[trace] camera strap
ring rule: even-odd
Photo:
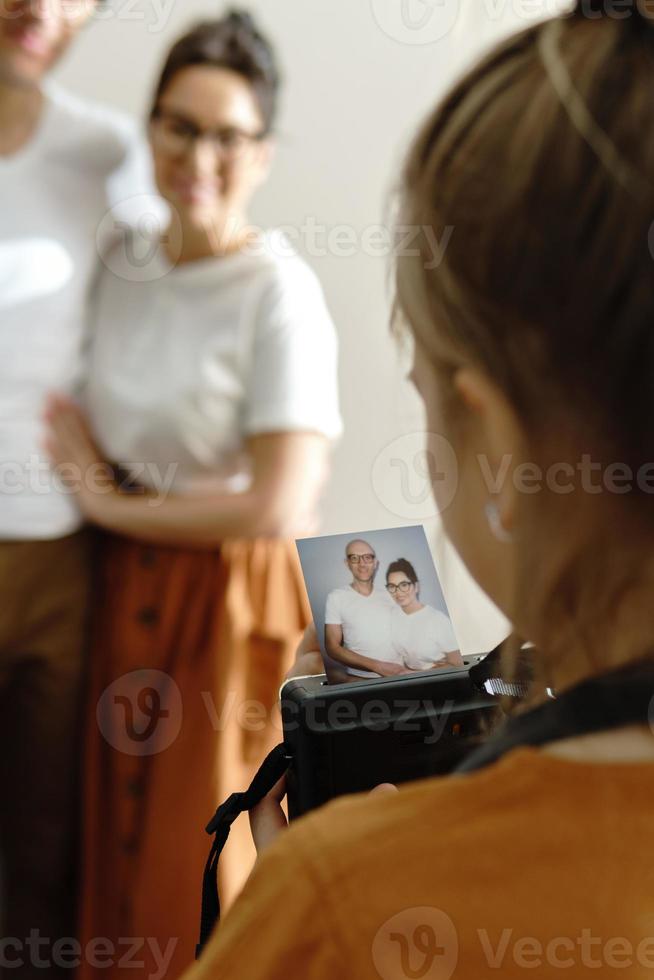
[[[591,734],[636,724],[654,724],[654,658],[650,656],[636,662],[589,679],[527,711],[511,716],[489,740],[469,755],[456,769],[457,773],[473,772],[491,765],[513,749],[523,746],[535,747],[566,738]]]
[[[654,724],[654,658],[650,656],[638,662],[587,680],[531,709],[508,719],[497,733],[469,756],[456,768],[455,773],[473,772],[491,765],[513,749],[523,746],[538,746],[565,738],[590,734],[636,724]],[[258,805],[288,770],[292,758],[283,742],[270,752],[247,791],[233,794],[217,810],[205,831],[214,838],[203,876],[201,931],[195,954],[199,958],[220,918],[220,905],[218,889],[218,862],[235,818]]]
[[[282,742],[272,750],[256,774],[249,788],[244,792],[232,794],[216,811],[214,816],[205,829],[209,835],[214,835],[214,839],[205,868],[203,878],[200,936],[196,949],[196,960],[200,956],[220,918],[220,903],[218,885],[218,861],[228,839],[232,824],[239,815],[256,807],[287,772],[292,758],[289,754],[286,746]]]

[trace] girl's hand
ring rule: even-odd
[[[293,665],[286,675],[286,680],[298,677],[303,677],[324,674],[324,666],[315,625],[311,623],[306,629],[301,642],[296,653],[296,658]]]
[[[258,856],[269,846],[287,826],[288,822],[286,815],[282,807],[282,802],[286,795],[286,779],[284,775],[260,804],[249,812],[250,827]]]
[[[47,399],[45,413],[47,432],[45,439],[45,448],[51,459],[55,473],[68,489],[76,494],[78,504],[85,516],[93,519],[110,494],[117,494],[112,469],[102,457],[93,439],[85,416],[77,404],[70,397],[52,393]]]
[[[261,803],[250,811],[249,816],[252,835],[258,855],[268,847],[288,825],[287,817],[282,805],[286,792],[286,780],[283,776]],[[324,669],[315,625],[311,623],[307,628],[297,651],[295,664],[287,676],[288,679],[298,676],[307,676],[323,673]],[[391,784],[381,784],[371,791],[371,795],[393,792],[397,792],[397,788]]]
[[[249,814],[251,830],[258,856],[277,839],[280,833],[284,831],[288,825],[287,817],[282,807],[282,802],[286,794],[286,781],[284,776],[257,807],[253,808]],[[374,796],[386,795],[399,792],[397,787],[389,783],[379,785],[372,790],[369,795]]]

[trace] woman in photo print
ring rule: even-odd
[[[449,616],[431,606],[420,601],[420,585],[414,566],[404,557],[389,564],[386,574],[386,588],[398,607],[393,610],[391,622],[393,648],[408,668],[419,671],[452,666],[463,666],[463,661]]]

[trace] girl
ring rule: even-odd
[[[397,271],[398,300],[417,343],[413,377],[426,405],[428,430],[448,437],[458,455],[459,491],[443,513],[446,529],[474,577],[512,620],[517,638],[532,641],[545,665],[520,728],[539,717],[549,736],[540,748],[521,746],[477,771],[419,782],[387,797],[342,799],[284,832],[262,856],[250,881],[188,980],[275,980],[283,978],[362,980],[419,976],[519,979],[530,969],[542,978],[615,974],[636,980],[652,968],[654,738],[647,719],[654,688],[654,509],[652,505],[652,429],[654,425],[654,279],[650,244],[654,205],[654,100],[651,93],[654,24],[645,4],[583,1],[575,12],[531,28],[501,44],[459,82],[425,124],[411,151],[403,182],[403,223],[431,231],[455,228],[442,265],[430,270],[426,236],[422,256],[401,256]],[[274,793],[253,821],[261,844],[281,818]],[[445,483],[433,470],[436,497]],[[556,689],[559,706],[546,695],[546,686]]]

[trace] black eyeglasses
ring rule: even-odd
[[[405,580],[401,582],[396,584],[387,584],[386,587],[390,594],[394,595],[398,591],[404,594],[408,593],[411,588],[413,584],[409,580]]]
[[[184,156],[195,143],[202,141],[209,141],[215,152],[230,160],[238,159],[249,146],[264,139],[268,135],[264,132],[252,133],[230,126],[219,128],[215,130],[203,130],[192,121],[176,113],[169,112],[157,107],[151,116],[153,141],[160,150],[170,156]]]
[[[355,564],[362,562],[365,564],[369,564],[375,561],[376,557],[374,554],[367,553],[367,554],[358,555],[354,554],[348,555],[347,559],[350,563]]]

